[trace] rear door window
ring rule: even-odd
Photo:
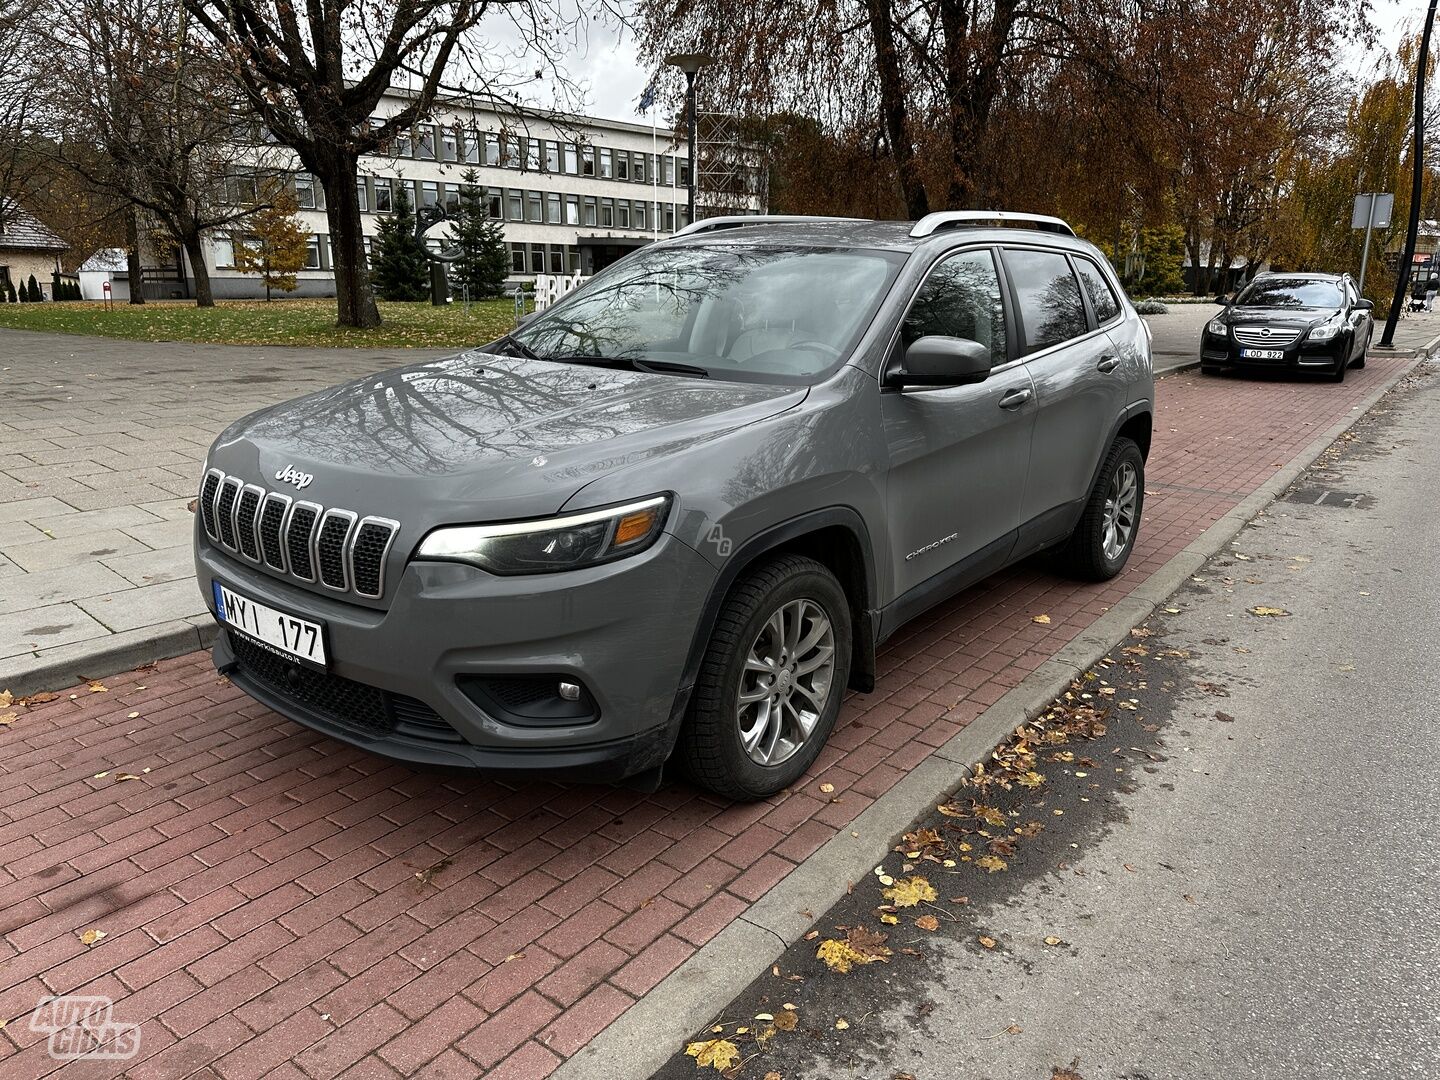
[[[1006,363],[1008,359],[1005,317],[999,278],[992,252],[983,249],[967,251],[948,257],[935,266],[917,295],[902,326],[902,341],[906,346],[923,336],[943,336],[963,338],[979,342],[990,349],[992,367]]]
[[[1023,352],[1028,354],[1085,334],[1089,329],[1078,282],[1065,255],[1061,253],[1028,249],[1005,249],[1003,257],[1017,303],[1017,314],[1021,327]]]
[[[1075,258],[1075,264],[1096,318],[1097,324],[1104,325],[1120,314],[1120,305],[1102,271],[1094,262],[1086,258]]]

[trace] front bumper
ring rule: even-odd
[[[213,581],[279,610],[325,623],[330,664],[324,673],[300,667],[226,629],[214,647],[215,663],[241,689],[282,715],[333,737],[397,759],[499,772],[534,772],[596,780],[616,780],[657,766],[669,757],[688,698],[684,674],[691,643],[716,573],[700,555],[668,534],[640,556],[561,574],[501,578],[460,563],[414,562],[407,565],[387,610],[363,607],[278,579],[215,546],[197,529],[196,559],[199,584],[213,615]],[[593,706],[593,715],[580,720],[520,718],[481,703],[464,688],[470,679],[518,678],[579,682]]]
[[[1283,355],[1279,358],[1262,358],[1244,355],[1246,350],[1258,346],[1243,346],[1229,335],[1221,336],[1213,334],[1207,329],[1202,335],[1201,358],[1203,363],[1209,365],[1231,365],[1274,369],[1332,371],[1339,365],[1342,354],[1346,351],[1348,338],[1342,333],[1326,342],[1311,342],[1303,336],[1299,340],[1278,349]]]

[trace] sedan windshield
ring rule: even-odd
[[[1254,282],[1243,291],[1236,300],[1236,306],[1248,307],[1325,308],[1338,309],[1342,304],[1342,294],[1338,285],[1330,281],[1301,278],[1273,278]]]
[[[854,346],[877,309],[904,258],[899,253],[807,247],[654,247],[631,255],[511,336],[509,340],[537,358],[628,365],[645,371],[678,375],[699,373],[737,381],[806,382],[836,366]]]

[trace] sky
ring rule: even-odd
[[[647,123],[649,117],[638,112],[638,100],[653,72],[640,66],[633,36],[622,27],[591,21],[584,40],[576,42],[570,53],[569,69],[585,93],[583,112],[603,118]],[[1407,25],[1417,30],[1427,7],[1427,0],[1372,0],[1372,21],[1377,31],[1377,48],[1366,52],[1357,50],[1343,59],[1347,66],[1361,75],[1369,75],[1383,53],[1392,55]],[[553,99],[547,90],[537,93],[537,104],[554,105]]]

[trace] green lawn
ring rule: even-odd
[[[117,302],[109,312],[98,302],[48,302],[29,304],[0,304],[0,327],[149,341],[185,341],[217,344],[436,348],[465,346],[490,341],[514,328],[514,300],[508,299],[471,304],[468,316],[460,301],[439,309],[427,303],[379,303],[383,325],[373,330],[342,329],[335,326],[335,300],[292,299],[272,301],[221,301],[212,309],[197,309],[192,302],[164,301],[135,306]]]

